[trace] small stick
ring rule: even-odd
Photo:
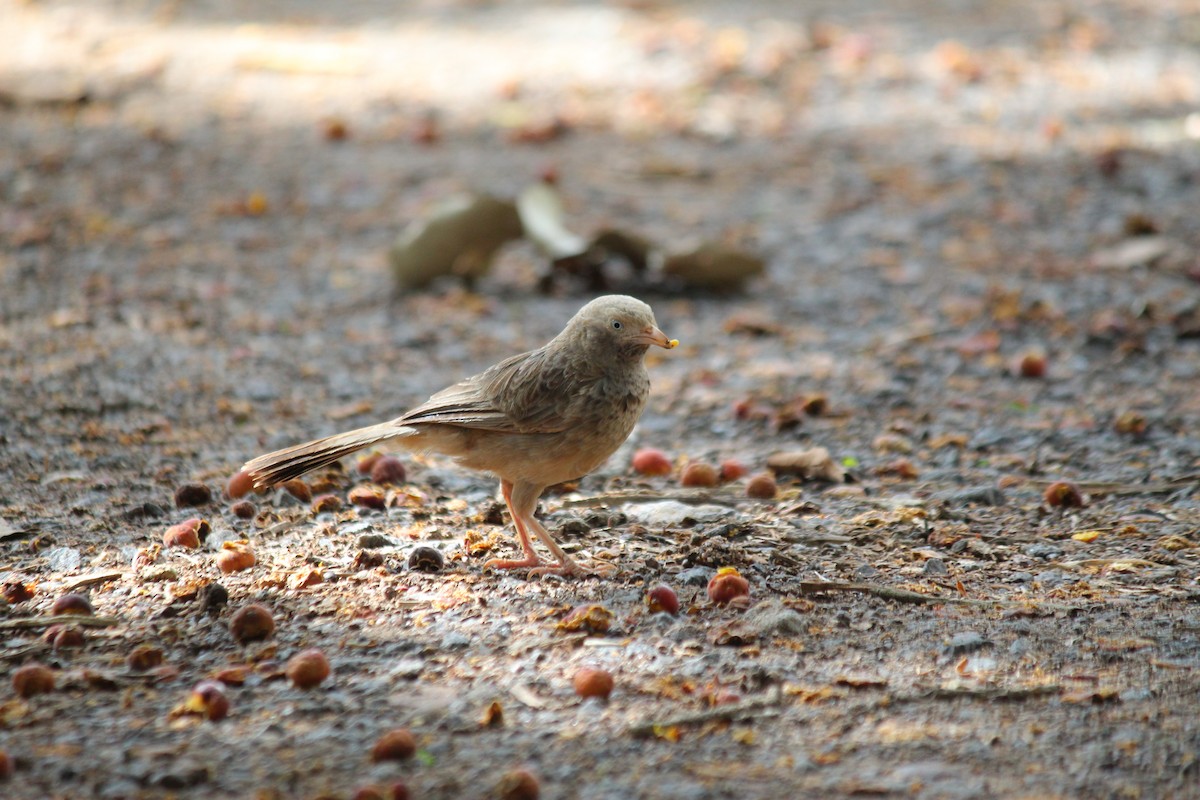
[[[984,607],[994,607],[1019,608],[1032,606],[1040,610],[1069,612],[1081,610],[1080,607],[1045,603],[1032,604],[1024,601],[986,600],[970,598],[927,595],[907,590],[865,583],[851,583],[820,581],[801,582],[800,593],[804,595],[835,591],[845,591],[862,592],[887,600],[906,603],[923,604],[935,604],[940,603]]]
[[[0,630],[6,630],[48,627],[55,624],[63,624],[95,628],[112,627],[122,624],[122,620],[115,617],[105,617],[69,614],[60,614],[20,618],[9,620],[0,621]]]
[[[888,699],[892,703],[913,702],[928,699],[956,699],[960,698],[1005,701],[1011,701],[1060,694],[1063,687],[1058,683],[1038,686],[1022,687],[994,687],[972,688],[936,688],[916,694],[894,696]]]
[[[66,584],[64,588],[68,591],[73,591],[90,586],[101,584],[120,579],[124,573],[115,571],[82,576]]]
[[[661,721],[639,723],[628,727],[628,733],[634,737],[643,738],[654,735],[656,730],[715,721],[730,721],[762,708],[780,704],[782,697],[782,687],[776,684],[775,691],[769,696],[763,696],[747,699],[738,703],[730,704],[668,718]]]
[[[559,503],[562,508],[585,507],[594,507],[617,504],[673,500],[688,504],[698,505],[708,503],[730,506],[736,506],[738,498],[731,494],[705,491],[691,492],[659,493],[653,492],[619,492],[564,500]]]

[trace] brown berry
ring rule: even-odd
[[[196,482],[182,485],[176,490],[174,499],[178,508],[208,505],[212,500],[212,492],[206,484]]]
[[[749,582],[739,574],[735,568],[729,567],[722,567],[708,583],[707,592],[711,601],[718,604],[726,604],[736,599],[749,596],[750,590]]]
[[[169,547],[181,547],[193,549],[199,548],[212,529],[207,521],[199,518],[190,518],[167,529],[163,536],[163,545]]]
[[[663,612],[673,616],[679,612],[680,606],[679,600],[674,590],[664,584],[660,584],[647,591],[645,598],[645,602],[651,613]]]
[[[13,769],[12,760],[6,751],[0,749],[0,781],[7,780],[12,774]]]
[[[274,633],[276,626],[271,611],[263,605],[256,603],[250,603],[238,609],[232,616],[230,620],[230,632],[236,642],[243,644],[268,638]]]
[[[255,504],[247,500],[243,500],[234,504],[231,508],[232,513],[240,519],[251,519],[257,515],[257,508]]]
[[[573,681],[574,689],[577,695],[584,698],[590,698],[595,697],[607,700],[614,687],[614,679],[610,672],[602,669],[585,667],[576,672]]]
[[[717,485],[719,478],[716,468],[709,464],[700,462],[692,462],[686,466],[681,477],[681,484],[686,487],[712,487]]]
[[[87,598],[77,593],[69,593],[59,597],[52,606],[52,615],[67,615],[71,614],[85,616],[90,616],[94,614],[93,608]]]
[[[816,394],[807,397],[801,400],[800,405],[804,412],[810,416],[820,416],[824,414],[828,411],[828,403],[827,399],[824,395]]]
[[[746,475],[748,471],[744,464],[735,459],[727,459],[721,462],[719,470],[721,481],[726,482],[738,480]]]
[[[1141,414],[1135,411],[1126,411],[1119,415],[1114,423],[1114,429],[1119,433],[1136,437],[1142,436],[1146,433],[1148,426],[1146,418]]]
[[[248,472],[240,471],[230,477],[226,485],[225,493],[229,499],[237,500],[241,498],[255,490],[254,482],[252,477]]]
[[[349,136],[349,130],[345,121],[339,118],[328,118],[322,122],[322,133],[325,139],[329,141],[339,142],[346,140]]]
[[[661,476],[670,474],[672,467],[671,461],[663,451],[652,448],[644,448],[635,452],[632,461],[633,469],[640,474],[652,476]]]
[[[773,498],[777,495],[778,489],[774,476],[768,472],[762,472],[751,477],[746,486],[746,493],[748,497],[759,499],[769,499]]]
[[[411,569],[427,572],[438,572],[444,567],[444,556],[439,549],[428,546],[418,546],[411,551],[408,560],[408,564]]]
[[[404,483],[406,479],[406,471],[404,465],[399,459],[389,456],[382,456],[374,462],[370,472],[370,477],[373,482],[383,485],[398,484]]]
[[[227,717],[230,707],[230,703],[225,693],[223,685],[216,681],[206,680],[196,684],[184,706],[185,711],[195,714],[200,714],[210,721],[219,721]]]
[[[314,648],[302,651],[294,656],[288,661],[285,671],[286,676],[296,688],[306,689],[313,688],[321,684],[331,673],[330,664],[321,650]]]
[[[55,687],[55,679],[53,671],[40,663],[31,663],[16,669],[12,675],[12,683],[14,690],[19,697],[26,698],[53,691]]]
[[[309,485],[299,478],[286,481],[281,484],[282,488],[302,503],[309,503],[312,499],[312,492]]]
[[[11,581],[4,583],[2,591],[3,598],[10,604],[14,604],[28,601],[34,597],[34,592],[31,586],[22,583],[18,581]]]
[[[406,729],[395,729],[387,732],[378,738],[372,749],[371,757],[373,762],[406,760],[414,755],[417,749],[415,739],[410,731]]]
[[[216,556],[216,564],[222,572],[227,574],[248,569],[256,565],[256,558],[248,542],[244,540],[228,541],[222,543],[222,549]]]
[[[376,785],[369,785],[357,788],[352,796],[352,800],[387,800],[387,795],[384,788]]]
[[[523,769],[514,769],[505,774],[498,783],[493,792],[493,796],[501,800],[538,800],[540,793],[540,788],[538,780],[530,771]]]
[[[164,659],[163,651],[159,648],[151,645],[138,645],[127,656],[127,664],[131,671],[143,672],[158,666],[162,664]]]
[[[372,453],[358,460],[356,467],[359,474],[365,476],[369,476],[375,464],[383,455],[379,453]]]
[[[1083,496],[1078,487],[1073,483],[1065,481],[1058,481],[1049,485],[1045,491],[1044,498],[1046,504],[1052,507],[1077,508],[1084,506]]]
[[[69,625],[56,624],[49,627],[43,636],[44,641],[50,644],[54,651],[69,649],[76,649],[82,647],[86,641],[82,631],[77,627]]]
[[[322,494],[313,499],[311,507],[314,514],[331,512],[335,512],[341,509],[343,504],[341,498],[334,494]]]
[[[386,497],[383,491],[377,487],[365,485],[352,488],[348,495],[349,502],[356,506],[381,510],[386,508]]]
[[[1016,362],[1013,369],[1014,373],[1023,378],[1038,379],[1045,377],[1048,367],[1045,355],[1038,353],[1026,353],[1020,357]]]

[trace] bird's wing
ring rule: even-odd
[[[481,373],[451,386],[435,394],[427,401],[401,417],[396,423],[407,425],[426,423],[447,424],[466,428],[512,433],[552,433],[566,430],[575,423],[575,386],[579,378],[568,368],[569,360],[555,357],[556,353],[543,348],[511,357]]]

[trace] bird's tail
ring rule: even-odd
[[[263,455],[247,462],[242,469],[250,475],[256,488],[265,488],[300,476],[310,471],[330,464],[347,455],[383,441],[399,439],[417,433],[412,427],[398,426],[393,422],[386,422],[323,438]]]

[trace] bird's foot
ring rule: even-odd
[[[505,570],[532,567],[538,568],[543,566],[543,562],[536,556],[531,556],[524,559],[502,559],[496,558],[488,560],[483,566],[484,570]]]

